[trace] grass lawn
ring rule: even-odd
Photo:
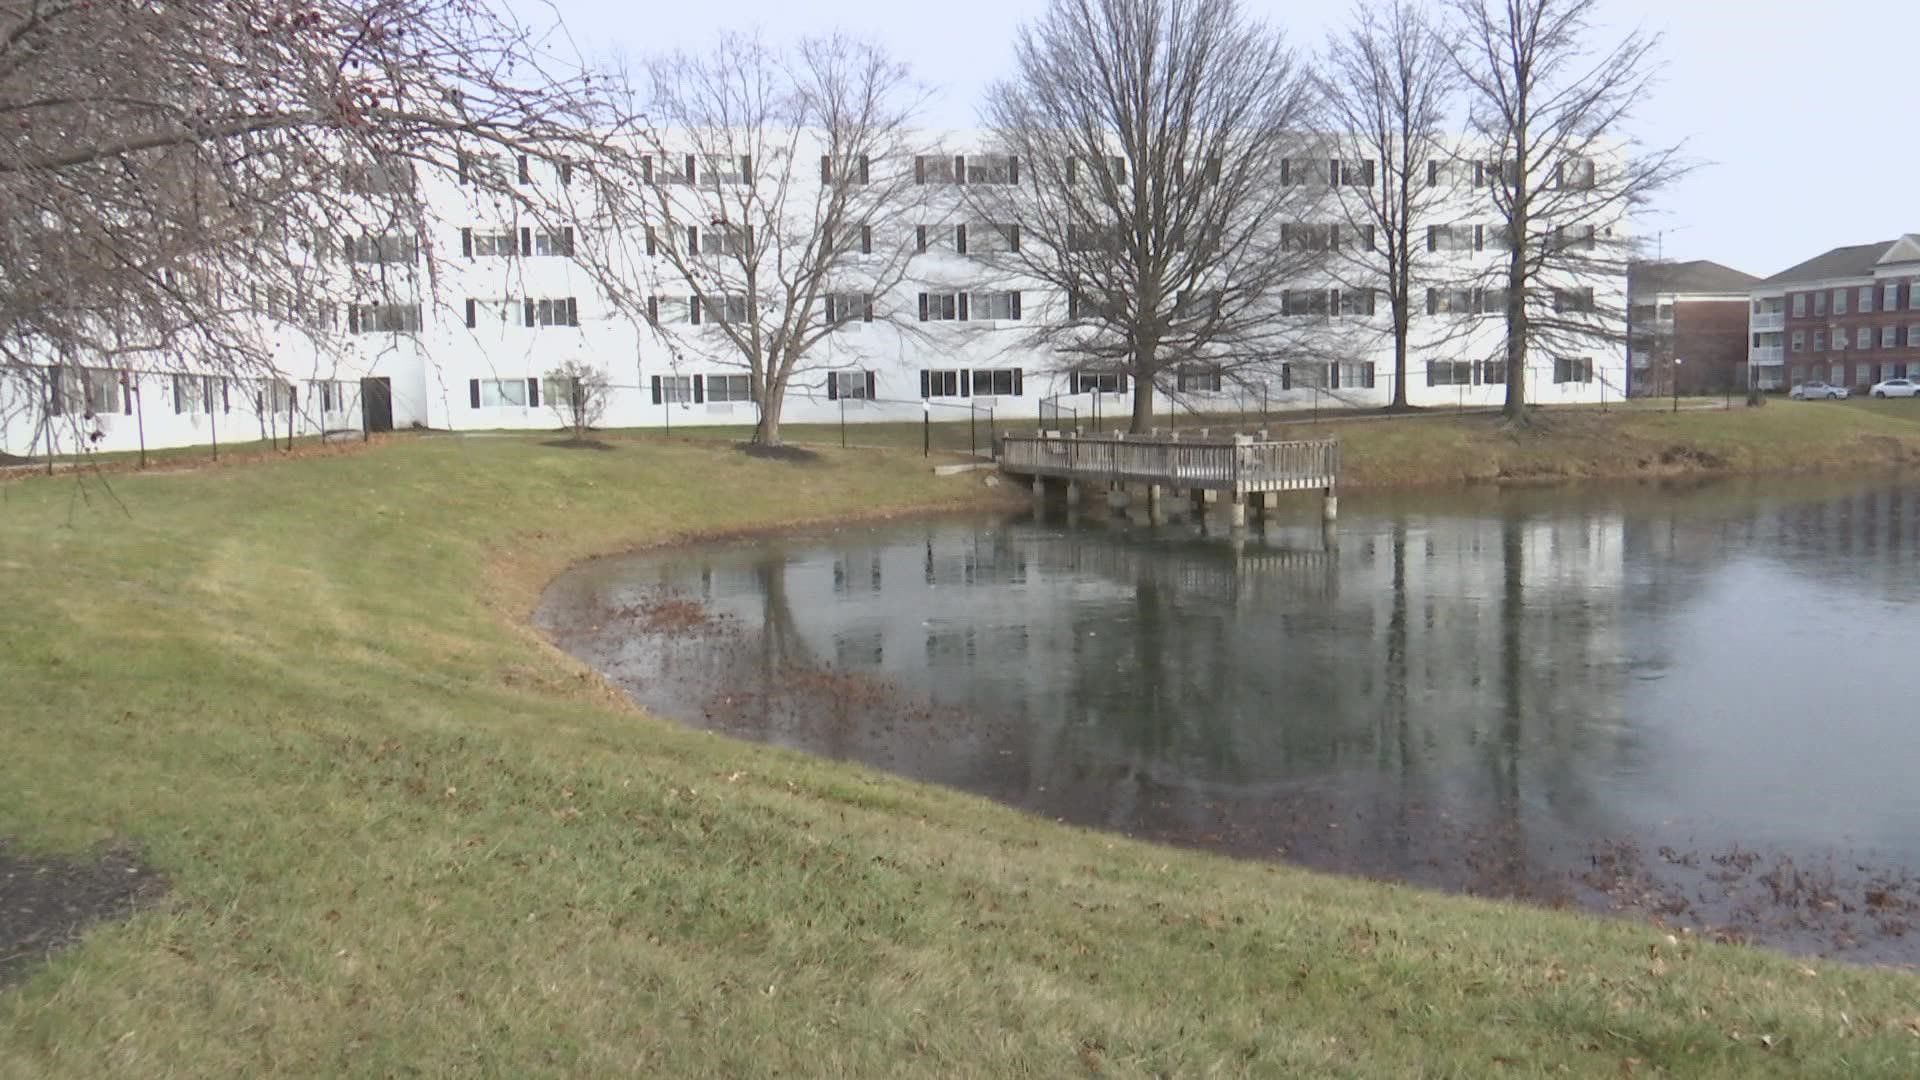
[[[549,577],[576,558],[637,543],[835,515],[967,505],[986,494],[977,475],[933,482],[915,456],[833,452],[809,467],[758,461],[706,442],[614,437],[611,452],[542,448],[536,438],[398,438],[353,452],[224,468],[120,475],[82,501],[71,476],[0,483],[0,836],[39,853],[128,845],[170,878],[171,893],[129,922],[106,925],[0,995],[0,1075],[931,1075],[1213,1074],[1435,1076],[1678,1074],[1902,1076],[1920,1075],[1920,979],[1667,938],[1636,924],[1454,898],[1161,848],[1061,827],[967,796],[692,731],[634,711],[520,621]]]

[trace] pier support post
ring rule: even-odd
[[[1035,475],[1032,481],[1032,496],[1036,502],[1044,501],[1045,495],[1045,481],[1044,477]]]
[[[1111,484],[1107,493],[1107,501],[1109,508],[1117,512],[1126,510],[1130,504],[1131,498],[1130,492],[1125,485],[1116,482]]]
[[[1338,521],[1338,498],[1334,488],[1329,487],[1324,490],[1322,509],[1323,522],[1331,524]]]
[[[1070,480],[1066,482],[1065,497],[1067,505],[1071,507],[1077,507],[1081,502],[1083,497],[1082,484],[1078,481]]]
[[[1231,492],[1231,502],[1228,507],[1228,524],[1235,530],[1245,529],[1247,522],[1247,513],[1246,494],[1238,490]]]

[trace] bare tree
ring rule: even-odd
[[[584,440],[589,430],[602,420],[611,390],[611,381],[604,366],[572,358],[551,370],[545,376],[546,387],[543,396],[549,407],[560,421],[570,427],[576,440]]]
[[[775,48],[752,36],[725,35],[709,53],[665,55],[651,65],[651,119],[644,172],[648,249],[663,269],[661,287],[684,291],[650,298],[647,316],[675,353],[741,371],[759,414],[753,441],[778,446],[783,400],[797,377],[822,365],[815,348],[828,336],[855,323],[886,322],[904,331],[910,314],[888,308],[884,299],[904,278],[915,250],[887,227],[916,201],[912,120],[925,98],[904,67],[875,45],[839,35],[803,40],[791,48]]]
[[[1277,30],[1248,17],[1235,0],[1051,0],[1045,11],[1016,35],[1015,75],[991,88],[982,111],[996,145],[1018,177],[1010,184],[967,185],[969,213],[1022,231],[1022,239],[997,257],[1009,274],[1047,286],[1066,306],[1031,322],[1027,343],[1050,349],[1063,366],[1131,378],[1134,432],[1151,427],[1156,382],[1186,365],[1235,379],[1253,378],[1278,359],[1297,334],[1274,302],[1293,277],[1319,268],[1321,257],[1284,241],[1282,225],[1309,207],[1305,169],[1288,172],[1288,152],[1302,149],[1308,86]]]
[[[438,263],[427,189],[458,178],[477,207],[493,206],[526,226],[555,229],[579,215],[571,192],[621,182],[625,141],[636,129],[602,74],[560,56],[554,26],[528,25],[486,0],[197,0],[0,0],[0,211],[11,224],[0,236],[0,382],[47,416],[76,422],[110,406],[127,387],[112,369],[135,368],[220,379],[279,380],[289,350],[322,364],[354,335],[417,331]],[[528,169],[581,174],[577,186],[522,183]],[[579,257],[614,274],[614,260]]]
[[[1505,413],[1511,421],[1524,417],[1528,358],[1536,348],[1554,352],[1557,379],[1586,382],[1594,377],[1585,352],[1625,343],[1625,289],[1596,294],[1593,280],[1623,281],[1629,254],[1627,226],[1630,214],[1686,170],[1678,146],[1647,150],[1632,145],[1625,133],[1635,109],[1645,101],[1656,73],[1659,36],[1636,31],[1602,48],[1592,20],[1600,0],[1449,0],[1454,20],[1448,32],[1455,66],[1463,80],[1475,144],[1467,148],[1476,180],[1491,190],[1506,260],[1486,278],[1489,292],[1505,304]]]
[[[1330,35],[1318,76],[1323,136],[1332,145],[1353,146],[1354,156],[1380,165],[1377,182],[1337,187],[1337,204],[1347,225],[1373,242],[1343,245],[1335,265],[1359,284],[1382,283],[1389,302],[1394,355],[1391,409],[1407,409],[1410,332],[1420,286],[1435,278],[1428,264],[1425,230],[1450,195],[1435,173],[1453,154],[1443,132],[1456,76],[1450,56],[1422,8],[1407,0],[1387,0],[1380,6],[1356,6],[1348,26]]]

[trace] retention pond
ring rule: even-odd
[[[1350,499],[1336,534],[1324,533],[1306,500],[1297,521],[1232,538],[1186,523],[1140,526],[1099,513],[928,521],[604,559],[576,568],[551,586],[538,618],[555,639],[651,709],[716,732],[805,750],[983,794],[1045,816],[1149,839],[1476,894],[1631,913],[1694,932],[1865,962],[1920,963],[1920,539],[1920,482],[1880,479],[1563,492],[1476,491],[1444,497]]]

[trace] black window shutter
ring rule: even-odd
[[[531,231],[529,227],[522,227],[520,230],[520,240],[521,254],[524,256],[531,256],[533,252],[531,238]]]
[[[923,184],[926,182],[925,177],[925,158],[921,156],[916,156],[914,160],[914,172],[916,184]]]
[[[828,377],[827,386],[827,395],[829,401],[838,400],[838,372],[830,372]]]
[[[1288,186],[1291,181],[1291,159],[1283,159],[1281,163],[1281,185]]]
[[[858,162],[859,168],[859,182],[863,185],[870,183],[870,156],[864,154],[859,156]]]
[[[697,182],[696,169],[696,159],[694,154],[689,153],[685,155],[684,159],[685,171],[685,179],[688,184]]]
[[[528,396],[529,406],[537,408],[540,404],[539,397],[539,380],[534,377],[530,377],[526,380],[528,388]]]
[[[969,293],[962,292],[958,295],[957,308],[958,306],[957,316],[960,321],[969,321]]]
[[[740,159],[740,171],[743,182],[750,184],[753,183],[752,160],[750,155],[742,155]]]
[[[646,255],[653,256],[657,254],[657,239],[655,227],[650,225],[646,227],[645,237]]]
[[[569,226],[562,229],[562,255],[569,257],[574,256],[575,234],[574,227]]]
[[[701,322],[702,314],[701,309],[702,303],[702,299],[698,294],[694,294],[690,299],[689,305],[690,315],[690,320],[693,325],[699,325]]]
[[[699,255],[699,246],[698,227],[690,224],[687,228],[687,244],[686,253],[692,255]]]
[[[654,181],[653,159],[651,154],[643,155],[641,163],[643,175],[643,182],[651,185]]]
[[[1376,381],[1376,366],[1375,362],[1366,362],[1364,366],[1364,388],[1374,388]]]
[[[865,378],[867,397],[870,401],[876,397],[876,389],[877,381],[875,372],[869,370],[865,372]]]
[[[1127,375],[1123,373],[1119,377],[1117,391],[1119,393],[1124,393],[1128,392],[1129,384]]]
[[[1474,243],[1476,252],[1484,250],[1485,238],[1485,227],[1482,225],[1474,225]]]
[[[662,391],[662,380],[660,376],[656,375],[651,377],[651,397],[652,403],[657,405],[662,403],[663,398]]]
[[[1023,396],[1023,369],[1016,368],[1013,372],[1013,396]]]
[[[1292,390],[1292,363],[1283,363],[1281,368],[1282,380],[1282,390]]]
[[[923,292],[918,295],[918,319],[923,322],[929,320],[929,294]]]
[[[1080,376],[1078,370],[1069,371],[1069,395],[1077,395],[1080,391]]]
[[[862,299],[862,308],[861,317],[863,322],[872,322],[874,313],[873,297],[872,294],[863,294]]]
[[[954,174],[954,182],[960,184],[966,183],[965,165],[965,157],[956,155],[953,162]]]
[[[527,155],[523,154],[518,156],[517,168],[518,172],[518,182],[523,184],[530,183],[530,172],[529,159]]]
[[[1010,305],[1011,318],[1019,321],[1022,317],[1022,294],[1020,290],[1015,290],[1010,293],[1011,300]]]
[[[1439,181],[1439,164],[1437,160],[1429,159],[1427,162],[1427,182],[1429,186],[1437,186]]]
[[[923,253],[927,251],[927,227],[923,225],[915,226],[916,246],[916,252]]]
[[[862,254],[871,254],[872,250],[871,239],[871,225],[861,225],[861,250]]]
[[[1019,224],[1014,224],[1009,227],[1009,240],[1012,253],[1020,253],[1021,231]]]
[[[1341,388],[1340,377],[1340,373],[1341,365],[1337,362],[1328,364],[1329,387],[1327,388],[1336,390]]]
[[[957,252],[962,255],[967,254],[967,226],[963,223],[955,226],[955,243]]]
[[[457,166],[458,184],[465,185],[470,182],[470,168],[468,155],[462,153],[458,155]]]
[[[745,235],[746,249],[745,253],[750,259],[754,248],[755,226],[747,225]]]
[[[970,396],[971,371],[967,369],[961,369],[956,374],[958,392],[960,396]]]
[[[478,379],[473,379],[469,381],[470,397],[470,407],[475,408],[480,407],[480,385]]]
[[[350,333],[358,333],[360,330],[360,306],[356,303],[347,305],[349,328]]]
[[[656,296],[649,296],[647,300],[647,317],[649,322],[658,325],[659,321],[659,298]]]
[[[1078,160],[1076,156],[1069,155],[1066,162],[1066,178],[1068,184],[1073,184],[1077,182],[1078,166]]]
[[[567,325],[574,327],[580,326],[577,303],[577,297],[569,297],[566,302],[567,308]]]
[[[465,300],[465,319],[467,328],[477,328],[477,301],[471,297]]]
[[[820,161],[820,180],[823,184],[832,182],[831,156],[822,154]]]
[[[693,395],[693,399],[694,403],[704,403],[704,376],[697,374],[692,377]]]
[[[920,373],[920,390],[923,400],[930,398],[930,372],[923,369]]]
[[[466,257],[471,257],[473,252],[472,245],[472,232],[471,228],[461,228],[461,241],[462,255]]]
[[[1020,179],[1019,172],[1020,159],[1016,154],[1009,157],[1009,183],[1017,185]]]

